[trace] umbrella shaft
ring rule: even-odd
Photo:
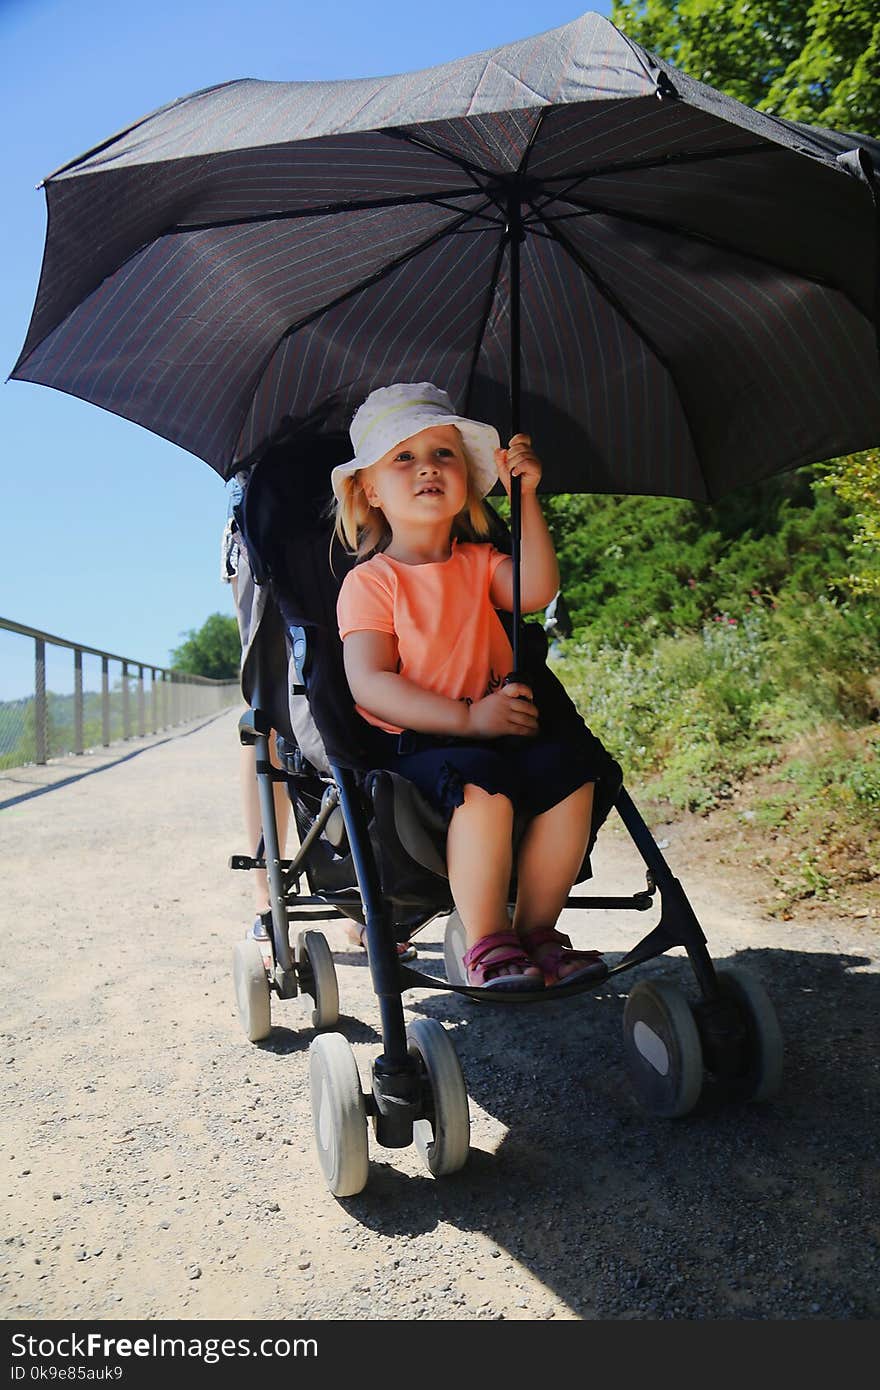
[[[516,435],[520,428],[521,348],[520,312],[520,247],[523,234],[519,189],[514,185],[508,194],[507,223],[506,231],[508,240],[510,277],[510,344],[509,381],[511,420],[511,434]],[[520,673],[521,572],[521,479],[516,477],[511,480],[510,512],[513,570],[512,639],[513,669],[516,676]]]
[[[519,672],[519,633],[521,612],[521,478],[515,476],[511,481],[511,509],[510,513],[513,569],[513,597],[512,607],[513,629],[513,666],[515,672]]]

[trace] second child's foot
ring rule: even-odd
[[[360,947],[366,950],[366,929],[364,925],[358,926],[352,926],[346,928],[346,935],[350,945]],[[416,947],[409,941],[397,941],[396,947],[399,962],[406,962],[416,958],[418,954]]]
[[[541,969],[534,964],[525,952],[519,939],[513,931],[493,933],[480,939],[465,952],[462,961],[466,971],[468,984],[501,991],[534,991],[543,989],[544,981]]]
[[[267,971],[271,971],[274,965],[272,941],[271,937],[272,927],[272,917],[271,910],[261,913],[257,913],[251,927],[246,931],[246,936],[255,940],[259,944],[264,964]]]
[[[542,971],[545,983],[548,987],[570,983],[576,980],[601,980],[607,976],[607,967],[601,954],[596,951],[582,951],[573,949],[570,938],[559,932],[554,928],[542,927],[521,935],[519,939],[531,960]]]
[[[256,913],[253,924],[248,930],[246,934],[251,937],[259,941],[264,942],[269,940],[272,926],[272,917],[271,910]]]

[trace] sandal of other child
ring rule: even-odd
[[[543,989],[544,981],[541,975],[534,973],[534,963],[525,952],[519,939],[513,931],[493,933],[480,939],[463,954],[462,963],[467,973],[468,984],[494,990],[511,992],[522,991],[535,992]],[[519,966],[518,974],[498,974],[507,966]]]
[[[581,951],[573,949],[570,938],[551,927],[540,927],[522,935],[519,939],[534,965],[543,971],[545,984],[549,987],[590,979],[601,980],[607,976],[607,967],[600,953],[596,951]],[[560,967],[568,964],[581,967],[561,974]]]

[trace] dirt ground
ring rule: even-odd
[[[240,828],[235,713],[117,761],[97,760],[94,772],[2,810],[3,1195],[2,1316],[7,1319],[865,1319],[880,1315],[877,1019],[880,1003],[880,904],[839,902],[774,920],[755,880],[691,826],[654,828],[699,917],[715,962],[747,965],[764,982],[776,1004],[787,1046],[782,1094],[766,1105],[723,1104],[709,1085],[695,1113],[681,1121],[653,1120],[638,1109],[625,1070],[621,1026],[625,995],[636,977],[663,978],[693,989],[688,961],[677,951],[574,999],[510,1012],[422,989],[405,994],[406,1016],[440,1018],[454,1040],[471,1097],[471,1156],[461,1174],[435,1181],[412,1149],[384,1150],[371,1138],[371,1176],[363,1194],[338,1202],[326,1187],[315,1156],[307,1074],[311,1000],[273,1002],[273,1033],[258,1047],[244,1039],[233,1004],[230,952],[251,914],[249,877],[227,871],[228,855],[246,850]],[[325,925],[338,967],[343,1032],[353,1046],[365,1087],[380,1044],[378,1012],[363,954],[347,946],[342,922]],[[566,913],[575,942],[619,957],[653,924],[656,914]],[[591,892],[632,892],[644,884],[640,863],[618,822],[610,822],[600,837]],[[421,961],[429,971],[442,965],[442,920],[418,936]]]

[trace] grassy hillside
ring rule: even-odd
[[[875,613],[867,605],[785,594],[744,614],[702,623],[698,631],[655,636],[647,646],[643,630],[635,642],[602,643],[586,632],[560,645],[556,669],[592,728],[623,763],[629,785],[640,787],[655,821],[711,814],[737,802],[755,831],[789,852],[766,857],[786,904],[800,897],[833,897],[850,884],[873,882],[880,900],[880,673]]]

